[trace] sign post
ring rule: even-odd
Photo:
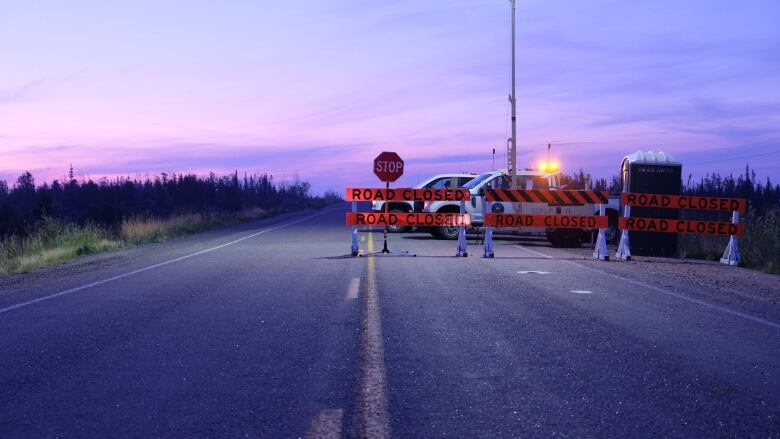
[[[386,189],[389,193],[390,183],[395,181],[403,175],[404,169],[404,162],[396,152],[382,152],[374,159],[373,168],[375,175],[382,181],[386,183]],[[384,231],[383,247],[382,250],[373,254],[390,254],[388,247],[388,226],[385,224]],[[389,202],[384,202],[384,208],[385,214],[389,214]],[[409,254],[405,250],[402,254]]]

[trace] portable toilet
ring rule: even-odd
[[[624,157],[621,166],[621,180],[623,192],[670,195],[680,195],[681,188],[682,164],[667,153],[648,151],[637,151]],[[672,257],[677,256],[677,233],[630,231],[631,253],[638,255]],[[679,209],[641,207],[633,206],[630,213],[631,217],[679,219]]]

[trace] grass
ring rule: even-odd
[[[757,268],[770,273],[780,274],[780,206],[766,211],[762,216],[755,215],[755,212],[750,212],[746,217],[746,229],[744,238],[740,242],[741,255],[746,266]]]
[[[215,212],[211,213],[188,213],[165,218],[155,218],[133,217],[124,220],[120,227],[119,235],[124,242],[131,244],[139,244],[153,242],[161,242],[176,237],[194,234],[215,228],[267,218],[290,211],[290,209],[274,209],[250,208],[234,213]]]
[[[84,226],[71,225],[49,218],[44,218],[33,231],[24,238],[12,237],[0,241],[0,275],[6,275],[16,273],[25,273],[72,259],[79,256],[112,250],[122,247],[123,243],[119,240],[115,239],[109,231],[101,227],[91,224]]]
[[[44,218],[25,237],[13,236],[0,240],[0,276],[31,272],[39,269],[68,261],[80,256],[114,250],[130,246],[153,242],[161,242],[176,237],[193,234],[220,227],[266,218],[303,207],[322,207],[322,202],[304,206],[285,206],[275,209],[252,208],[233,213],[216,212],[212,213],[192,213],[176,215],[164,218],[131,217],[126,219],[115,229],[108,228],[93,224],[79,225],[68,224],[52,218]]]
[[[780,206],[765,211],[762,216],[753,211],[748,212],[743,219],[745,226],[745,235],[739,239],[740,252],[743,266],[760,270],[770,273],[780,274]],[[678,247],[681,258],[689,258],[715,260],[720,259],[728,243],[728,237],[680,234],[678,240]]]
[[[152,242],[160,242],[174,237],[197,233],[216,227],[224,225],[228,223],[226,214],[210,214],[192,213],[163,218],[155,218],[133,217],[124,220],[120,227],[119,235],[123,241],[132,244],[138,244]]]

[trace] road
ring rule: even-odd
[[[390,235],[390,250],[411,250],[417,257],[348,257],[350,230],[344,224],[344,205],[300,213],[117,253],[91,257],[38,273],[0,281],[0,437],[584,437],[777,437],[780,433],[780,323],[776,301],[731,294],[669,275],[662,264],[591,261],[580,253],[552,248],[535,241],[497,240],[495,260],[479,258],[480,247],[471,245],[469,258],[455,258],[455,242],[433,240],[426,234]],[[688,264],[695,277],[717,270],[734,270],[771,284],[779,277],[710,264]],[[361,233],[363,251],[381,249],[381,233]]]

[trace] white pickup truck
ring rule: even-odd
[[[451,174],[442,174],[436,175],[426,180],[415,186],[415,188],[422,189],[422,188],[431,189],[450,189],[461,188],[467,183],[475,178],[478,174],[455,173]],[[390,201],[388,206],[389,212],[421,212],[423,207],[423,202],[401,201]],[[384,201],[373,201],[370,209],[375,212],[384,212]],[[395,233],[408,231],[411,228],[402,226],[388,226],[388,231]]]
[[[487,188],[500,189],[509,189],[511,185],[511,177],[507,171],[500,170],[481,174],[462,187],[470,189],[471,201],[466,203],[466,213],[470,213],[472,225],[479,227],[484,223],[483,209],[486,204],[484,197]],[[528,203],[492,202],[492,213],[529,214],[599,215],[599,205],[588,204],[577,206],[550,206],[544,203]],[[552,245],[561,247],[580,246],[583,237],[588,231],[573,229],[526,228],[506,229],[516,234],[546,236]],[[524,189],[566,189],[559,186],[560,172],[520,171],[518,174],[519,182]],[[609,225],[605,234],[608,242],[614,242],[617,236],[617,226],[619,215],[619,197],[610,197],[609,203],[606,207],[606,213],[609,219]],[[459,203],[443,201],[425,203],[423,211],[434,213],[459,213]],[[431,234],[440,239],[457,239],[458,228],[438,227],[431,230]]]

